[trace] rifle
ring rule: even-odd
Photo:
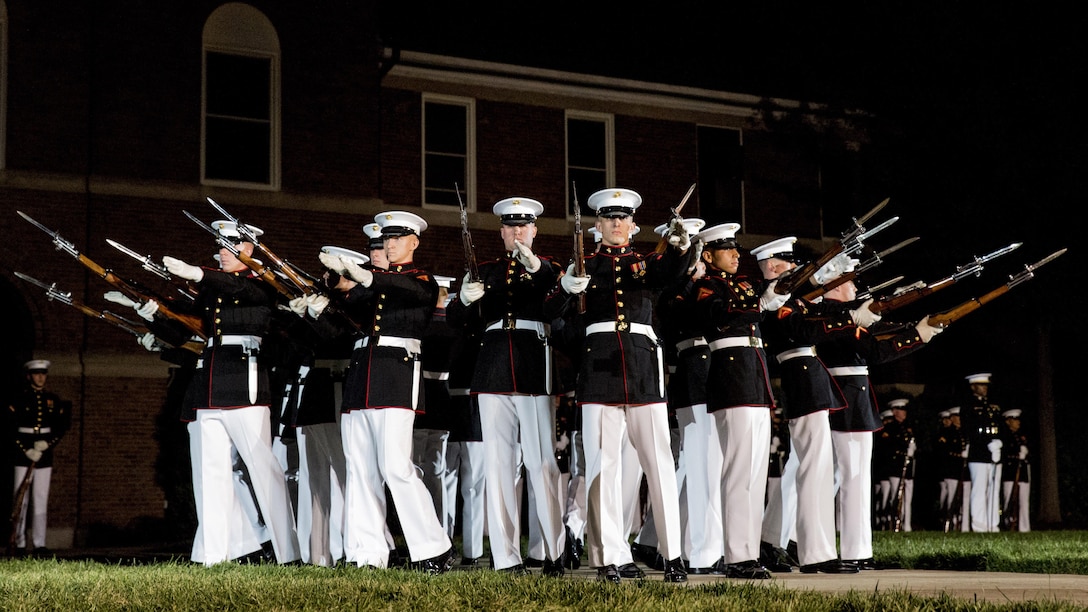
[[[16,542],[18,533],[20,526],[20,518],[24,501],[33,479],[36,462],[32,461],[16,492],[11,515],[11,529],[8,547],[8,556],[14,556],[16,548]]]
[[[905,455],[896,494],[894,509],[894,515],[892,519],[892,529],[895,533],[901,531],[904,512],[906,481],[908,471],[912,458],[909,456]],[[907,446],[915,440],[912,436]]]
[[[257,237],[250,228],[228,212],[210,197],[206,197],[207,201],[221,214],[235,225],[240,236],[245,240],[252,243],[274,267],[276,272],[280,273],[289,281],[304,295],[310,295],[316,292],[313,283],[303,277],[294,267],[285,260],[279,257],[265,244],[257,240]]]
[[[945,327],[1003,295],[1018,285],[1034,277],[1034,270],[1051,261],[1066,252],[1067,248],[1062,248],[1034,264],[1025,264],[1025,270],[1015,275],[1010,275],[1010,280],[1005,284],[978,298],[974,298],[944,312],[934,315],[930,315],[928,325],[936,327]]]
[[[150,255],[142,255],[112,239],[108,239],[105,241],[116,249],[140,262],[142,268],[154,274],[164,280],[173,285],[181,295],[191,301],[195,300],[197,292],[195,288],[187,281],[181,280],[174,278],[164,266],[154,261]]]
[[[958,475],[956,491],[949,505],[944,522],[944,532],[947,532],[958,527],[962,515],[964,475],[967,470],[968,459],[964,457],[961,464],[961,468]]]
[[[981,257],[976,256],[972,262],[963,266],[957,266],[956,272],[944,278],[929,284],[920,283],[912,286],[907,290],[894,294],[893,296],[879,299],[869,306],[870,311],[878,314],[905,306],[933,293],[949,286],[968,276],[980,276],[984,264],[1021,246],[1021,242],[1016,242]]]
[[[1007,531],[1018,531],[1019,511],[1019,500],[1020,476],[1023,460],[1018,460],[1017,467],[1014,476],[1012,487],[1010,491],[1009,498],[1002,511],[1001,526]]]
[[[864,224],[888,204],[889,199],[885,199],[860,218],[853,218],[854,227],[844,232],[841,239],[831,248],[824,253],[814,262],[809,262],[792,270],[787,274],[779,278],[775,286],[775,292],[780,295],[792,294],[807,280],[838,255],[843,254],[849,255],[860,251],[863,246],[863,241],[899,220],[899,217],[893,217],[870,230],[865,229]]]
[[[238,249],[231,241],[227,240],[216,230],[187,211],[183,211],[186,217],[213,235],[220,247],[227,249],[244,264],[252,270],[263,280],[269,284],[281,294],[290,299],[300,296],[298,291],[282,283],[279,276],[270,268],[266,266],[262,262],[247,255]]]
[[[469,282],[480,282],[480,276],[474,246],[469,228],[469,224],[467,214],[467,208],[462,199],[458,184],[455,181],[455,191],[457,195],[460,211],[460,219],[462,235],[462,241],[465,263],[465,268]]]
[[[75,258],[88,269],[133,300],[139,302],[146,302],[153,299],[160,304],[156,314],[180,323],[193,333],[205,339],[207,335],[203,332],[201,320],[195,316],[177,313],[166,306],[165,300],[153,295],[147,291],[136,287],[134,283],[122,279],[108,269],[102,267],[76,249],[74,244],[64,239],[57,233],[36,221],[21,211],[17,211],[19,215],[52,237],[57,250],[63,250]]]
[[[583,235],[580,206],[577,195],[576,184],[572,181],[573,200],[574,208],[574,237],[573,252],[574,274],[577,276],[585,276],[586,271],[585,265]],[[577,310],[578,314],[584,314],[586,311],[586,301],[585,292],[578,293],[578,303]]]
[[[884,261],[884,257],[918,240],[920,237],[912,237],[882,251],[874,254],[870,259],[858,265],[853,271],[845,273],[824,285],[817,288],[803,296],[804,300],[811,301],[823,295],[827,292],[858,277],[861,273],[865,272],[875,267]]]
[[[669,235],[677,231],[684,231],[686,234],[686,229],[678,225],[683,221],[680,212],[693,193],[697,183],[693,183],[689,188],[677,206],[669,208],[671,213],[668,231],[665,231],[655,248],[655,252],[659,254],[663,254],[668,246],[668,239]]]

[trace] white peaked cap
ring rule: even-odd
[[[987,384],[991,382],[991,373],[987,372],[983,373],[977,373],[966,376],[965,379],[969,384],[976,384],[983,383]]]
[[[453,283],[456,279],[453,277],[438,275],[433,275],[439,287],[446,288],[451,288]]]
[[[427,229],[428,225],[426,221],[418,215],[404,211],[386,211],[375,216],[375,222],[381,226],[381,232],[383,236],[401,236],[411,234],[419,235]]]
[[[798,241],[796,237],[790,236],[775,240],[754,248],[750,251],[751,255],[758,261],[774,258],[778,258],[788,261],[792,261],[794,256],[793,249],[793,245]]]
[[[621,188],[613,188],[598,191],[592,194],[587,201],[587,205],[601,217],[620,217],[631,216],[642,203],[642,197],[633,190]]]
[[[682,224],[689,237],[693,237],[700,232],[706,223],[703,219],[695,218],[683,218]],[[656,227],[654,231],[660,236],[664,236],[668,228],[669,224],[665,223]]]
[[[238,230],[236,223],[228,220],[215,220],[210,225],[221,235],[225,237],[236,238],[240,238],[241,236]],[[258,227],[248,224],[244,224],[254,236],[261,236],[264,232]]]
[[[536,218],[544,211],[543,204],[534,199],[522,197],[510,197],[497,202],[493,207],[493,212],[501,218],[503,224],[510,225],[524,225],[535,222]]]
[[[723,223],[700,231],[697,236],[704,244],[708,248],[739,248],[736,238],[736,234],[741,228],[740,223]]]
[[[370,262],[370,257],[361,253],[341,247],[333,246],[322,246],[321,251],[329,254],[342,256],[340,257],[350,260],[359,265],[364,265]]]

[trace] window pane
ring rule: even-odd
[[[266,120],[270,120],[270,92],[271,62],[270,58],[258,58],[209,52],[207,56],[207,113],[212,114]]]
[[[587,167],[602,169],[606,166],[605,129],[605,123],[601,121],[593,121],[570,119],[567,124],[568,132],[568,165],[572,166]]]
[[[572,184],[567,187],[571,191],[568,198],[570,208],[568,214],[573,217],[575,196],[574,188],[577,188],[577,199],[583,216],[595,217],[595,212],[587,206],[588,196],[607,187],[605,170],[598,170],[570,168],[568,174]]]
[[[742,220],[743,152],[740,142],[740,132],[736,130],[716,128],[700,127],[698,131],[698,183],[700,210],[708,226],[726,222],[736,222]]]
[[[256,122],[208,117],[206,123],[206,166],[205,171],[207,179],[235,180],[265,184],[270,183],[270,124],[263,122]]]
[[[427,103],[425,112],[426,118],[425,129],[426,147],[427,151],[466,155],[467,151],[466,134],[466,107],[459,105],[451,105],[436,103]]]

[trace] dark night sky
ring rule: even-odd
[[[1079,249],[1088,159],[1087,90],[1088,22],[1073,6],[1054,8],[1015,4],[869,2],[828,14],[817,4],[750,3],[736,9],[727,3],[680,0],[640,9],[628,2],[602,14],[599,3],[552,2],[541,8],[513,2],[485,11],[476,3],[402,3],[386,10],[382,28],[386,45],[450,55],[861,108],[902,128],[882,145],[894,161],[887,177],[888,214],[900,215],[895,241],[917,234],[923,240],[882,267],[880,279],[902,272],[910,280],[934,281],[953,272],[955,266],[1017,240],[1025,246],[988,266],[980,278],[962,281],[924,304],[936,312],[996,287],[1027,265],[1064,246],[1071,251],[1038,272],[1037,277],[950,328],[916,359],[919,379],[953,381],[974,368],[995,371],[994,393],[1005,392],[1016,402],[1031,402],[1040,321],[1053,323],[1053,350],[1058,356],[1080,351],[1088,334],[1082,321],[1067,314],[1085,294]],[[1055,392],[1071,389],[1084,359],[1055,361]]]

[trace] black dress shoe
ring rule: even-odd
[[[580,568],[581,564],[581,555],[583,548],[582,543],[574,537],[573,533],[569,527],[565,528],[566,534],[564,564],[567,569],[576,570]]]
[[[637,543],[632,543],[630,549],[634,560],[639,561],[648,566],[652,567],[658,554],[658,552],[656,548]]]
[[[447,572],[452,568],[454,560],[454,550],[452,545],[447,551],[437,556],[423,560],[418,563],[418,569],[429,575],[439,575]]]
[[[787,551],[770,543],[765,541],[761,541],[759,562],[770,571],[777,573],[791,573],[794,563]]]
[[[807,574],[815,573],[846,574],[856,573],[859,571],[857,566],[853,564],[843,562],[837,559],[833,559],[827,561],[811,564],[801,566],[800,571]]]
[[[460,565],[465,568],[474,569],[479,568],[480,564],[480,557],[461,557]]]
[[[771,578],[771,573],[756,560],[752,560],[743,562],[726,565],[726,575],[731,578],[752,579],[762,580]]]
[[[875,570],[880,569],[877,565],[872,557],[866,559],[852,560],[844,560],[844,563],[852,564],[858,568],[858,570]]]
[[[620,574],[618,568],[614,565],[610,565],[597,568],[597,581],[610,582],[618,585],[621,581]]]
[[[532,568],[538,568],[543,567],[545,561],[529,557],[524,560],[524,566]]]
[[[526,576],[531,575],[531,571],[523,564],[517,564],[517,565],[501,569],[497,571],[515,576]]]
[[[565,572],[565,561],[562,557],[557,561],[545,560],[543,565],[542,574],[545,576],[558,578],[563,576]]]
[[[723,563],[721,567],[716,563],[707,567],[692,567],[688,568],[687,573],[694,575],[726,575],[726,570]]]
[[[645,577],[644,572],[634,563],[628,563],[618,567],[619,574],[622,578],[637,579],[641,579]]]
[[[688,578],[687,572],[684,568],[684,564],[681,558],[677,558],[670,560],[665,563],[664,574],[664,582],[677,583],[687,582]]]

